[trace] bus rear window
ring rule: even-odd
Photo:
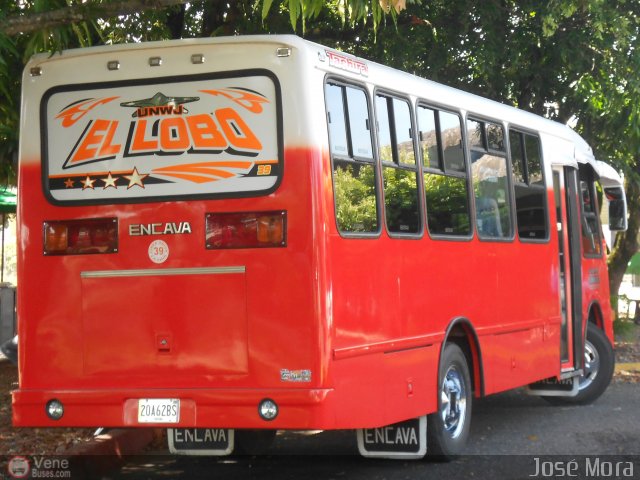
[[[43,144],[44,183],[49,199],[55,203],[110,203],[154,200],[170,197],[214,197],[253,196],[269,193],[277,187],[282,171],[282,147],[280,121],[280,93],[277,82],[269,72],[253,71],[245,75],[184,77],[143,81],[56,87],[44,94],[41,119],[45,140]]]

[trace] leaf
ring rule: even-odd
[[[262,19],[264,20],[267,18],[268,14],[273,2],[273,0],[262,0]]]
[[[291,27],[292,25],[294,31],[296,31],[297,27],[297,22],[299,14],[299,0],[288,0],[289,11],[290,15],[290,19]]]

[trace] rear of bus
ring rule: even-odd
[[[314,239],[318,200],[312,196],[312,182],[319,182],[319,151],[305,141],[308,123],[299,99],[307,82],[303,54],[294,47],[265,37],[239,40],[172,42],[86,49],[35,58],[24,71],[19,190],[19,389],[13,393],[14,426],[151,426],[263,428],[306,428],[323,423],[317,408],[331,392],[322,388],[326,331],[319,290],[322,242]]]

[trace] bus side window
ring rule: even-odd
[[[418,182],[418,173],[414,148],[412,131],[411,112],[408,102],[387,96],[378,94],[376,98],[376,115],[378,127],[379,151],[383,174],[385,215],[388,229],[393,233],[419,233],[421,228],[420,216]]]
[[[343,233],[376,233],[379,229],[377,198],[377,184],[370,127],[371,123],[367,98],[365,90],[355,87],[332,83],[326,83],[325,88],[325,97],[330,149],[333,168],[333,180],[337,228]]]
[[[419,134],[418,139],[423,161],[423,172],[428,229],[431,235],[466,236],[471,234],[467,177],[462,139],[461,119],[459,115],[419,105],[417,113]]]
[[[504,131],[501,125],[475,120],[467,120],[467,126],[472,165],[472,176],[476,210],[475,214],[478,234],[481,239],[507,239],[512,237],[512,229],[510,199],[507,172],[507,161],[504,138]]]
[[[512,178],[514,185],[518,235],[521,240],[542,240],[548,238],[548,221],[545,184],[541,166],[542,162],[539,138],[533,135],[510,129],[509,134],[512,169]]]
[[[581,171],[580,185],[582,202],[582,236],[583,254],[586,256],[599,256],[601,253],[602,239],[600,233],[600,227],[598,219],[598,210],[596,198],[594,194],[594,182],[590,179],[584,179]]]

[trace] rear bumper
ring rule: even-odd
[[[293,429],[326,429],[335,428],[335,416],[329,412],[333,389],[174,389],[141,390],[17,390],[12,392],[13,408],[13,424],[17,427],[195,427]],[[180,399],[179,423],[148,424],[138,422],[138,398],[173,398]],[[274,400],[280,408],[275,420],[265,421],[258,416],[258,403],[267,398]],[[58,399],[64,406],[64,416],[55,422],[46,415],[45,406],[51,399]]]

